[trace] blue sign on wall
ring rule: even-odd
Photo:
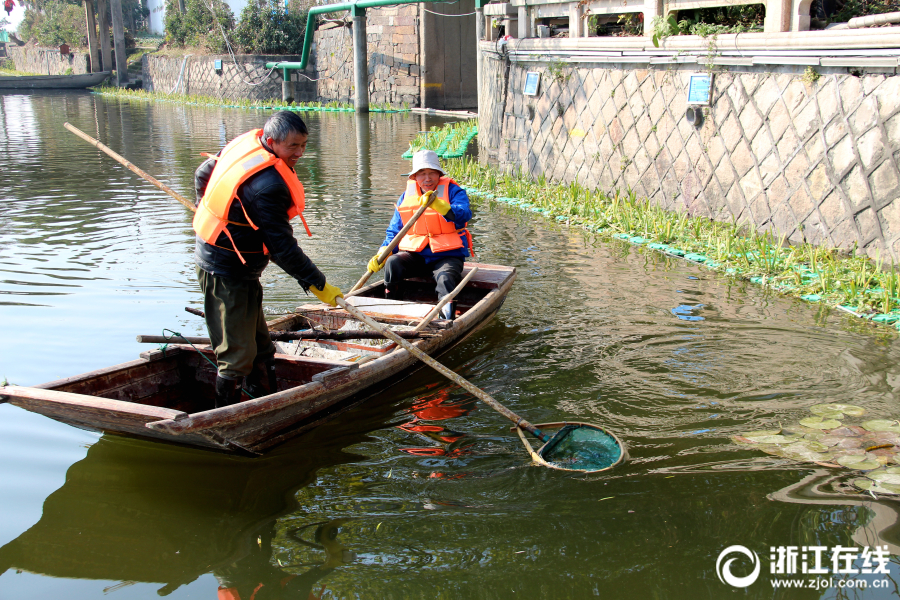
[[[540,78],[540,72],[527,72],[523,93],[525,95],[534,96],[538,93]]]
[[[709,105],[711,101],[712,84],[713,76],[710,74],[693,74],[690,76],[687,100],[687,104],[696,104]]]

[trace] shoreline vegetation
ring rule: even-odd
[[[718,222],[705,217],[691,217],[685,213],[670,212],[637,197],[634,192],[590,190],[576,182],[566,185],[552,184],[542,175],[535,179],[521,173],[503,172],[479,163],[473,156],[444,161],[448,174],[475,196],[541,215],[561,224],[571,225],[703,265],[711,269],[809,302],[829,305],[866,320],[893,325],[900,331],[900,273],[891,260],[889,266],[880,258],[874,261],[865,256],[856,256],[846,251],[805,243],[789,245],[784,235],[777,237],[771,232],[732,222]]]
[[[136,100],[170,102],[190,105],[263,110],[281,110],[331,112],[354,112],[354,104],[343,102],[293,102],[285,104],[284,100],[234,100],[202,95],[176,94],[166,94],[157,92],[141,90],[130,90],[113,86],[100,86],[89,89],[95,94]],[[389,104],[371,103],[370,112],[382,113],[405,112],[409,111],[408,103],[403,103],[402,107],[394,107]]]
[[[639,197],[632,191],[589,189],[575,182],[567,185],[550,183],[543,174],[536,179],[521,173],[505,172],[480,164],[472,155],[444,160],[446,171],[474,196],[537,214],[561,224],[577,226],[589,231],[690,261],[714,270],[808,302],[831,306],[863,319],[900,328],[900,269],[891,261],[889,265],[880,257],[873,261],[866,256],[808,243],[789,244],[785,235],[777,237],[770,231],[762,231],[752,225],[715,221],[705,217],[692,217],[685,213],[669,212]],[[351,104],[334,102],[293,103],[286,105],[281,100],[233,101],[204,96],[177,94],[171,95],[112,87],[93,88],[93,93],[132,99],[163,101],[205,106],[252,109],[353,112]],[[433,140],[471,140],[470,133],[478,130],[476,121],[467,125],[456,123],[428,132]],[[371,108],[371,112],[400,112],[409,110],[382,105]],[[411,150],[421,144],[426,147],[435,143],[421,135],[411,143]]]

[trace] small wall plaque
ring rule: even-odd
[[[524,95],[531,96],[535,96],[538,94],[540,79],[540,72],[527,72],[523,91]]]
[[[221,73],[223,69],[223,65],[222,60],[214,60],[214,69],[217,73]]]
[[[687,105],[710,105],[711,99],[713,75],[709,74],[692,74],[690,77],[687,98]]]

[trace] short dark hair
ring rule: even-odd
[[[308,130],[306,124],[296,113],[289,111],[279,111],[270,117],[266,122],[263,129],[265,139],[271,138],[276,142],[283,142],[290,135],[295,133],[298,134],[308,135]]]

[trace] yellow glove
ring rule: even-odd
[[[430,207],[443,216],[445,216],[451,207],[449,203],[437,196]],[[419,205],[426,205],[429,199],[435,192],[433,191],[428,191],[420,197]]]
[[[374,274],[381,270],[384,266],[385,262],[378,262],[379,257],[381,253],[379,252],[369,261],[367,267],[368,271]]]
[[[343,298],[343,295],[340,289],[330,284],[326,283],[323,290],[320,290],[314,286],[310,286],[310,291],[321,301],[332,306],[337,306],[335,299],[338,297]]]

